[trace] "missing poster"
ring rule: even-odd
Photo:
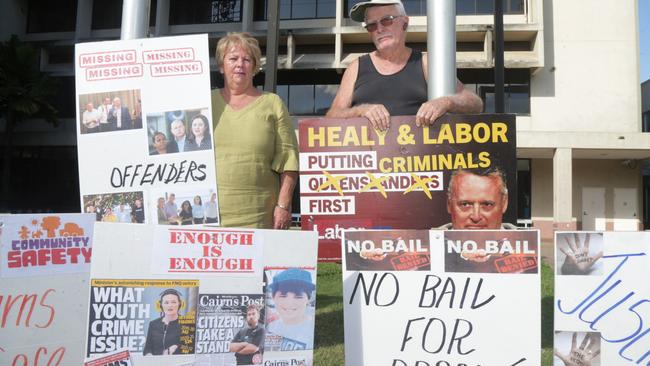
[[[98,222],[175,225],[219,223],[215,165],[212,138],[213,125],[211,108],[208,40],[206,35],[183,36],[117,41],[78,43],[75,47],[75,66],[77,102],[77,137],[81,201],[84,212],[95,214]]]

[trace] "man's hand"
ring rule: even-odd
[[[379,261],[383,260],[386,256],[386,255],[381,248],[374,248],[376,249],[372,249],[366,250],[367,249],[362,249],[359,254],[362,258],[369,260],[375,261]]]
[[[596,333],[590,333],[585,335],[579,348],[577,346],[577,333],[573,332],[572,343],[571,349],[568,355],[562,355],[555,349],[554,354],[564,362],[565,366],[591,366],[592,362],[600,353],[600,344],[599,335]]]
[[[603,256],[603,252],[601,251],[592,256],[589,252],[589,241],[592,234],[588,233],[585,234],[584,242],[581,243],[579,234],[575,233],[574,235],[568,235],[564,237],[567,245],[567,249],[559,245],[559,250],[566,255],[563,265],[561,266],[560,273],[563,275],[586,275],[590,273],[594,264]]]
[[[367,118],[375,130],[382,131],[386,131],[390,126],[390,115],[388,111],[384,105],[380,104],[365,104],[358,106],[360,113],[363,117]]]
[[[437,119],[442,116],[450,110],[452,105],[450,98],[446,97],[441,97],[426,102],[422,104],[418,111],[416,115],[416,124],[418,127],[432,125],[435,121]]]
[[[461,258],[473,262],[481,263],[485,262],[490,258],[490,254],[487,254],[485,250],[483,249],[479,249],[475,251],[462,251],[460,254]]]

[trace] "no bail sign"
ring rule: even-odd
[[[538,260],[538,231],[438,231],[392,230],[394,231],[345,231],[342,249],[344,261],[343,279],[344,283],[345,346],[346,364],[364,366],[433,366],[540,365],[540,282]]]

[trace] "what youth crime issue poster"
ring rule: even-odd
[[[155,274],[182,273],[186,274],[201,273],[219,274],[223,276],[236,277],[256,277],[261,279],[263,267],[262,258],[263,249],[262,248],[264,236],[255,230],[216,228],[197,226],[156,226],[154,245],[151,258],[152,268],[151,272]]]
[[[88,331],[87,357],[107,353],[126,348],[133,354],[141,354],[145,356],[194,354],[196,322],[196,310],[199,281],[193,280],[135,280],[91,279]]]
[[[384,366],[485,365],[539,365],[541,343],[539,253],[539,231],[487,230],[483,231],[393,230],[389,231],[345,231],[342,249],[343,267],[343,291],[346,364],[362,366]]]
[[[209,59],[208,40],[206,34],[185,36],[86,43],[80,43],[75,46],[77,129],[80,192],[83,211],[96,214],[96,221],[163,224],[167,225],[184,224],[192,218],[186,212],[203,211],[202,222],[219,224],[215,166],[211,132],[213,128],[210,93]]]
[[[299,125],[301,217],[303,230],[316,230],[319,234],[319,258],[323,260],[339,260],[341,231],[347,229],[432,229],[448,223],[450,218],[446,210],[447,191],[451,174],[459,169],[480,170],[500,170],[505,178],[509,195],[509,207],[504,216],[504,222],[516,223],[516,142],[515,119],[513,115],[445,115],[432,126],[415,127],[415,117],[392,117],[390,129],[385,133],[374,130],[365,119],[320,119],[302,120]]]
[[[0,277],[7,278],[14,277],[37,276],[72,273],[85,273],[89,272],[92,249],[92,240],[94,216],[87,214],[27,214],[25,215],[0,215],[0,224],[2,232],[0,239],[1,256]]]
[[[581,364],[594,366],[625,365],[646,365],[650,360],[650,331],[647,325],[650,318],[650,288],[647,283],[650,276],[650,232],[555,232],[555,280],[554,325],[555,329],[553,366]]]

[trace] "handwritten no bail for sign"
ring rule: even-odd
[[[343,240],[345,340],[346,364],[364,366],[417,366],[540,365],[540,282],[538,265],[538,231],[434,231],[394,230],[345,232]],[[471,254],[479,251],[490,252],[479,261],[464,260],[461,254]]]

